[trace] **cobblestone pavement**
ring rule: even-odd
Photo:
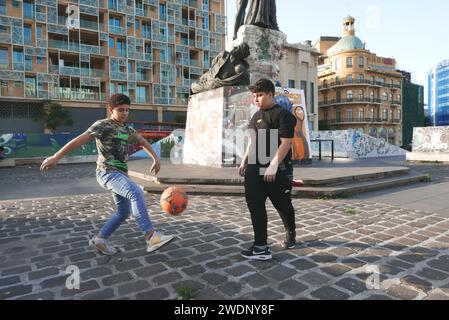
[[[88,236],[96,232],[112,212],[112,198],[107,194],[98,194],[0,202],[0,299],[176,299],[189,288],[193,293],[193,299],[431,299],[449,299],[449,219],[438,215],[357,200],[294,200],[300,244],[294,250],[284,251],[278,246],[284,236],[281,220],[269,204],[269,239],[273,253],[272,262],[248,261],[240,256],[240,251],[252,243],[252,230],[248,213],[243,197],[219,197],[191,196],[188,210],[177,218],[161,213],[158,195],[147,195],[147,203],[155,223],[162,231],[177,235],[177,240],[151,254],[146,253],[142,236],[132,218],[116,231],[111,239],[122,251],[114,257],[108,257],[89,251],[87,245]],[[68,290],[65,285],[69,275],[65,272],[70,264],[80,268],[80,289]]]

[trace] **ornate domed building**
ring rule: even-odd
[[[401,92],[403,75],[396,70],[396,59],[380,57],[366,49],[365,43],[355,35],[355,19],[349,16],[343,19],[343,37],[322,37],[314,46],[322,53],[318,68],[319,96],[319,108],[320,130],[344,130],[353,129],[375,137],[384,139],[388,142],[400,146],[402,145],[402,102]]]

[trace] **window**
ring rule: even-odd
[[[360,74],[359,77],[359,83],[365,83],[365,79],[364,74]]]
[[[359,120],[363,121],[365,116],[364,114],[364,110],[365,109],[361,108],[359,110]]]
[[[338,85],[340,84],[340,79],[337,75],[335,78],[335,84]]]
[[[42,37],[42,26],[38,26],[40,25],[36,26],[36,37],[39,39],[43,38]]]
[[[137,86],[136,89],[136,102],[139,103],[146,103],[147,101],[147,87],[143,86]]]
[[[353,119],[353,110],[351,109],[347,109],[347,119],[348,121],[352,121]]]
[[[0,69],[8,69],[9,65],[8,50],[9,49],[4,48],[0,48]]]
[[[114,48],[115,47],[115,43],[114,38],[110,37],[109,40],[109,48]]]
[[[383,120],[387,120],[388,118],[388,113],[386,108],[384,108],[383,111]]]
[[[0,0],[0,14],[6,15],[7,13],[6,0]]]
[[[12,0],[12,6],[15,8],[19,8],[20,6],[20,1],[16,0]],[[0,4],[1,2],[1,0],[0,0]],[[5,1],[7,0],[3,0]]]
[[[347,75],[347,83],[349,83],[349,84],[353,82],[353,80],[352,75]]]
[[[352,68],[353,66],[353,62],[352,57],[347,57],[346,60],[346,67],[348,68]]]
[[[159,3],[159,19],[162,20],[166,20],[166,5],[162,3]]]
[[[34,3],[28,1],[24,1],[23,4],[23,14],[25,18],[34,19]]]
[[[135,29],[138,30],[139,30],[140,26],[140,24],[139,20],[135,20]]]
[[[203,19],[202,28],[206,30],[209,30],[210,26],[209,28],[209,17],[203,17]]]
[[[23,63],[23,51],[15,49],[13,52],[13,59],[14,63]]]
[[[32,45],[32,30],[31,25],[25,24],[24,27],[24,43],[27,45]]]
[[[37,64],[42,65],[43,63],[43,58],[41,57],[37,57],[37,61],[36,59],[37,63]]]
[[[323,101],[324,105],[327,105],[328,103],[328,96],[326,95],[324,95]]]
[[[127,94],[127,85],[125,84],[118,84],[117,87],[117,93]]]
[[[336,121],[339,122],[341,121],[341,112],[338,108],[336,111]]]
[[[120,18],[114,17],[109,17],[109,26],[121,27],[121,22]]]
[[[402,100],[400,99],[402,98],[400,93],[399,95],[398,93],[398,101],[400,104]]]
[[[336,94],[336,102],[339,103],[341,102],[341,94],[342,93],[338,92]]]
[[[390,99],[390,103],[393,103],[393,95],[391,92],[389,95]]]
[[[382,95],[382,97],[383,101],[387,101],[388,97],[386,92],[384,91]]]
[[[364,101],[365,100],[364,97],[364,90],[359,90],[359,99],[360,101]]]
[[[374,102],[375,98],[375,95],[373,90],[372,92],[371,90],[370,95],[371,102]]]
[[[364,66],[364,57],[358,57],[358,66],[361,68],[365,67]]]
[[[310,108],[312,114],[315,113],[315,109],[314,98],[315,98],[314,91],[314,83],[312,82],[311,81],[310,86],[311,90],[309,91],[311,91]]]
[[[32,71],[33,69],[32,61],[32,57],[27,55],[26,57],[25,55],[25,70],[28,71]]]
[[[399,120],[400,122],[401,118],[401,110],[398,110],[397,113],[397,120]]]
[[[376,77],[372,76],[370,77],[371,83],[371,84],[375,84],[375,78]]]
[[[341,66],[341,63],[340,58],[337,58],[335,61],[335,70],[340,70]]]
[[[25,95],[28,97],[35,97],[36,95],[36,78],[34,77],[27,77],[29,76],[25,77]]]
[[[303,79],[300,83],[301,88],[299,89],[301,89],[304,91],[305,97],[306,102],[307,100],[307,94],[308,96],[307,87],[307,81],[303,81]]]
[[[114,83],[110,83],[110,93],[111,95],[115,93],[115,84]]]
[[[119,56],[125,57],[126,55],[126,44],[124,40],[118,39],[117,40],[117,52]]]
[[[352,90],[348,90],[347,93],[347,99],[348,101],[352,101],[353,99],[353,92]]]
[[[295,88],[295,80],[293,80],[289,79],[288,82],[288,87],[291,88]]]

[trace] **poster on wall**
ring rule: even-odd
[[[292,161],[304,164],[311,163],[312,159],[310,144],[310,139],[306,103],[304,91],[299,89],[291,89],[276,87],[276,95],[275,99],[276,103],[280,105],[290,112],[296,117],[297,121],[295,128],[295,135],[293,140],[292,153]]]

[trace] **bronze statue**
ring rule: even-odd
[[[238,9],[235,22],[233,39],[235,40],[237,37],[238,30],[243,24],[250,25],[255,25],[264,28],[279,30],[277,22],[276,11],[276,4],[275,0],[250,0],[249,5],[249,10],[245,20],[245,15],[246,9],[248,5],[248,0],[238,0]]]
[[[237,37],[237,34],[240,27],[241,26],[244,24],[245,18],[246,9],[248,4],[248,0],[238,0],[237,3],[237,13],[235,21],[234,32],[233,39],[234,41]]]
[[[249,65],[245,60],[250,54],[250,49],[247,43],[241,43],[241,44],[233,48],[231,52],[223,51],[216,56],[213,60],[210,68],[206,73],[202,75],[198,82],[192,83],[191,87],[191,91],[193,94],[225,86],[242,85],[249,85],[250,83]]]

